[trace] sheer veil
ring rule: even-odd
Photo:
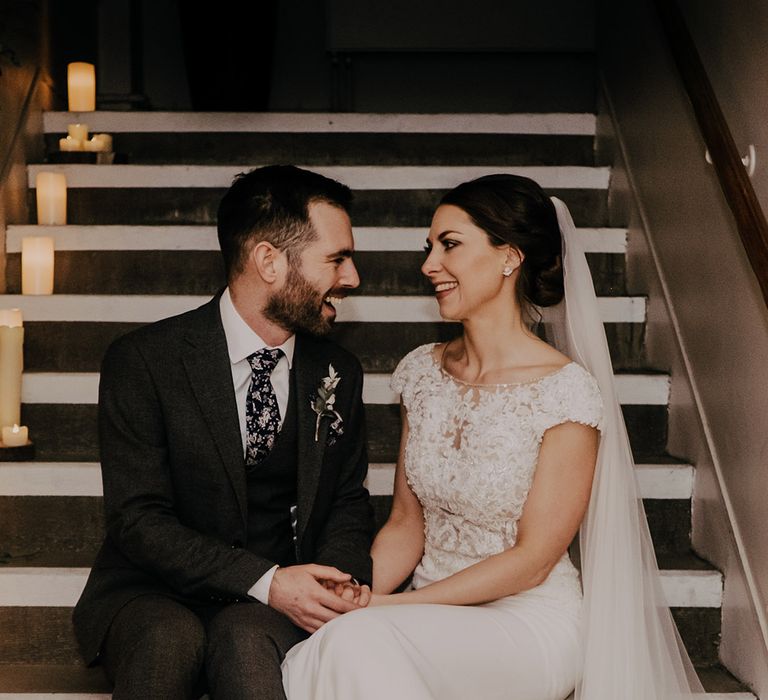
[[[583,248],[566,205],[558,199],[553,198],[563,242],[564,302],[542,313],[549,338],[555,346],[585,368],[597,379],[604,402],[604,420],[590,504],[580,531],[581,567],[584,592],[584,675],[575,692],[575,700],[667,700],[690,697],[703,690],[674,624],[660,584],[656,559],[634,473],[634,462],[614,382],[611,360],[595,293]]]

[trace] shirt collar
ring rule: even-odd
[[[250,328],[237,311],[232,301],[228,287],[226,288],[220,299],[220,312],[231,363],[235,364],[244,360],[253,353],[265,347],[269,347],[261,337]],[[278,346],[283,352],[288,361],[289,368],[292,368],[296,337],[294,333],[284,343]]]

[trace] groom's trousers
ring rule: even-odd
[[[102,663],[114,687],[113,700],[145,700],[150,697],[165,700],[190,700],[208,692],[212,700],[285,700],[280,667],[285,652],[308,635],[283,615],[259,602],[230,604],[225,606],[186,606],[166,596],[149,594],[137,598],[125,605],[113,620],[102,651]]]

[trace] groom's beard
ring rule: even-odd
[[[334,319],[323,317],[323,307],[325,295],[316,289],[294,264],[290,263],[286,282],[282,290],[272,295],[268,300],[263,312],[266,317],[291,333],[303,331],[313,335],[325,335],[330,332]]]

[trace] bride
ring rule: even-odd
[[[566,208],[526,177],[493,174],[461,185],[443,197],[431,223],[422,270],[432,283],[442,318],[461,321],[464,333],[452,342],[417,347],[399,363],[391,382],[402,398],[402,434],[391,515],[373,544],[373,593],[367,607],[334,619],[288,653],[282,668],[288,700],[453,700],[478,699],[562,700],[572,692],[587,700],[679,698],[700,688],[660,595],[652,549],[634,484],[631,455],[612,382],[612,372],[589,273]],[[539,339],[530,328],[540,309],[557,305],[561,313],[557,343],[567,355]],[[581,528],[582,578],[568,556],[568,547]],[[396,592],[412,573],[408,590]]]

